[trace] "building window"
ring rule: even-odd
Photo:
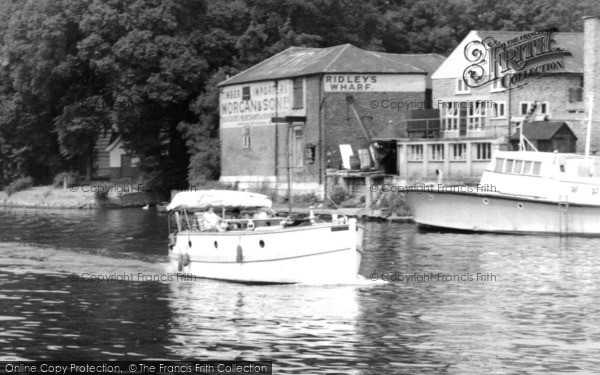
[[[456,93],[459,94],[470,93],[470,89],[468,85],[466,84],[462,78],[460,78],[456,80]]]
[[[490,160],[491,158],[491,143],[474,143],[475,159],[476,160]]]
[[[492,107],[493,111],[493,117],[506,117],[506,103],[504,102],[494,102]]]
[[[452,144],[452,154],[451,156],[452,160],[465,160],[466,158],[466,144],[462,143],[463,144]]]
[[[494,92],[503,91],[504,89],[504,87],[502,85],[502,77],[499,77],[493,81],[491,87],[491,91]]]
[[[487,104],[478,101],[474,103],[472,102],[469,103],[468,114],[468,128],[471,130],[481,130],[485,127],[486,113],[486,108]]]
[[[525,115],[528,114],[529,110],[529,103],[520,103],[520,113],[521,115]]]
[[[246,126],[243,130],[243,149],[250,149],[251,147],[251,132],[250,127]]]
[[[581,88],[570,88],[569,91],[569,103],[582,102],[583,100],[583,89]]]
[[[442,111],[443,129],[447,131],[451,131],[459,129],[458,128],[459,121],[460,115],[459,103],[455,102],[446,102],[442,107]]]
[[[245,101],[249,100],[251,99],[251,95],[250,86],[246,86],[242,87],[242,100]]]
[[[304,92],[304,88],[303,79],[301,78],[295,78],[293,81],[293,109],[300,109],[304,108],[303,104]]]
[[[429,160],[435,161],[439,161],[444,160],[444,145],[442,144],[433,144],[431,145],[430,146],[430,156]]]
[[[525,115],[529,114],[532,109],[535,102],[520,102],[520,115]],[[536,111],[536,115],[545,115],[549,114],[549,103],[547,102],[538,102],[538,107]]]
[[[409,153],[408,158],[409,156],[409,161],[419,161],[423,160],[423,145],[409,145]]]
[[[298,127],[292,130],[292,135],[291,133],[292,139],[290,144],[291,146],[291,167],[302,167],[303,165],[303,133],[302,129]]]

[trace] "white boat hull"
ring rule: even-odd
[[[413,214],[414,221],[420,226],[437,227],[458,230],[480,232],[557,234],[562,235],[600,235],[600,205],[569,204],[562,202],[509,195],[477,193],[439,192],[407,192],[407,202]]]
[[[195,277],[225,280],[248,283],[290,283],[313,282],[342,282],[356,279],[361,260],[361,249],[357,246],[357,242],[362,242],[362,227],[356,225],[356,219],[350,219],[348,224],[342,225],[327,223],[296,227],[258,227],[252,230],[220,232],[183,231],[177,234],[175,245],[168,251],[172,264],[187,277]]]

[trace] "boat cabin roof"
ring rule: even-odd
[[[236,208],[243,209],[263,207],[271,208],[272,202],[270,198],[262,194],[248,192],[229,190],[204,190],[200,191],[178,192],[167,207],[167,211],[182,211],[180,210],[193,211],[205,210],[211,206],[217,208],[233,209]]]
[[[593,155],[586,159],[584,155],[579,154],[557,153],[525,151],[501,151],[496,153],[493,162],[485,169],[488,172],[517,175],[542,176],[549,177],[560,176],[560,178],[583,179],[589,180],[591,178],[595,179],[600,178],[600,157]]]
[[[497,151],[494,158],[512,159],[516,160],[531,161],[550,162],[554,163],[555,161],[562,162],[568,159],[575,160],[584,160],[585,156],[582,154],[560,153],[543,152],[527,151]],[[598,156],[590,156],[590,159],[597,161],[600,159]]]

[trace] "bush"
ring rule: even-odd
[[[19,191],[27,190],[33,186],[33,180],[31,177],[27,176],[27,177],[18,178],[9,184],[6,190],[9,196]]]
[[[411,211],[406,202],[405,194],[400,194],[388,192],[381,194],[381,197],[377,203],[380,209],[385,209],[391,214],[395,214],[399,216],[407,216],[411,215]]]
[[[108,195],[111,185],[107,184],[96,185],[96,190],[94,194],[97,200],[106,200],[108,197]]]
[[[329,197],[333,202],[334,204],[338,205],[342,203],[346,198],[346,194],[345,190],[342,186],[338,185],[334,185],[331,190],[330,197]]]
[[[62,188],[64,179],[66,178],[67,187],[74,185],[76,183],[79,176],[76,172],[70,171],[72,172],[67,172],[65,171],[55,175],[53,182],[53,186],[58,188]]]

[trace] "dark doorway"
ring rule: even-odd
[[[129,155],[121,155],[121,178],[132,178],[132,157]]]
[[[378,142],[379,146],[379,152],[380,158],[379,162],[381,167],[385,173],[390,174],[398,174],[397,150],[397,146],[396,141],[386,141],[384,142]]]

